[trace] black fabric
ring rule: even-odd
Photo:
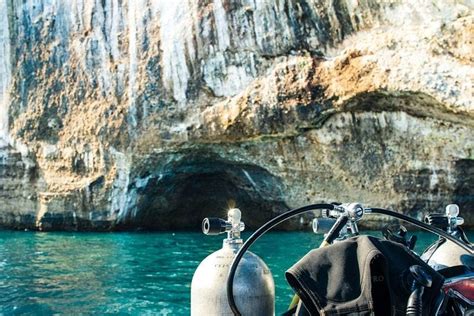
[[[299,296],[310,315],[405,315],[407,301],[410,294],[411,282],[408,271],[409,267],[416,264],[425,268],[433,277],[433,286],[426,290],[423,296],[423,314],[428,316],[430,307],[436,298],[443,282],[443,277],[403,246],[394,242],[380,239],[369,236],[357,236],[330,246],[317,249],[310,252],[286,272],[286,277],[289,283]]]

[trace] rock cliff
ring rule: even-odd
[[[471,1],[411,0],[384,1],[378,0],[112,0],[36,1],[0,0],[0,185],[0,224],[7,227],[49,230],[60,229],[95,230],[124,229],[197,229],[203,216],[220,215],[233,203],[244,212],[244,219],[252,228],[288,208],[319,201],[360,201],[368,205],[392,208],[419,217],[427,210],[441,211],[446,203],[457,202],[470,225],[474,224],[474,43],[474,6]]]

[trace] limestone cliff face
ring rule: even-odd
[[[474,224],[474,88],[474,18],[472,1],[287,0],[127,0],[24,1],[0,0],[0,185],[0,225],[19,228],[99,230],[137,228],[159,229],[198,228],[203,216],[221,215],[230,204],[237,204],[244,213],[244,220],[253,227],[287,208],[319,201],[360,201],[373,206],[389,207],[418,216],[426,210],[441,211],[445,203],[458,202],[469,224]]]

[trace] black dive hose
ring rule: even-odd
[[[371,213],[376,213],[380,214],[387,215],[403,220],[430,232],[434,233],[452,242],[467,251],[472,255],[474,252],[471,246],[461,242],[460,240],[450,235],[444,231],[438,228],[425,223],[420,221],[416,219],[411,218],[403,214],[398,213],[394,211],[389,210],[380,208],[370,208]]]
[[[292,217],[305,212],[312,210],[322,209],[333,210],[336,205],[330,204],[313,204],[290,210],[274,218],[266,223],[254,232],[244,243],[237,253],[234,259],[230,268],[228,277],[227,282],[227,296],[230,307],[235,316],[241,316],[234,299],[233,287],[233,283],[237,267],[244,254],[251,245],[262,235],[271,229],[275,226]]]

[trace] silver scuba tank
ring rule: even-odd
[[[235,208],[228,211],[228,221],[217,218],[206,218],[203,222],[203,233],[209,235],[216,235],[227,231],[228,237],[223,240],[223,247],[205,258],[199,265],[194,274],[191,287],[191,316],[212,315],[233,315],[227,300],[226,283],[230,266],[236,254],[243,244],[240,234],[244,229],[244,224],[241,220],[241,211]],[[234,280],[234,295],[235,301],[242,315],[274,315],[275,295],[273,276],[264,261],[254,254],[247,251],[238,266]]]
[[[471,267],[474,265],[474,257],[465,250],[457,246],[450,241],[445,241],[442,243],[437,243],[433,245],[422,255],[422,259],[428,262],[428,263],[433,269],[438,270],[449,267],[460,265],[465,265]],[[438,218],[429,218],[428,222],[431,221],[436,221],[438,225],[445,229],[451,235],[456,236],[456,229],[464,223],[464,219],[458,216],[459,214],[459,207],[455,204],[446,205],[446,211],[444,216],[438,215],[434,215]],[[446,222],[443,225],[442,221]]]

